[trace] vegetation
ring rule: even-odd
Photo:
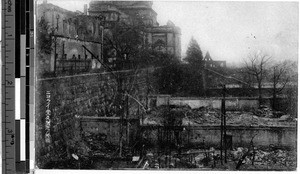
[[[254,55],[249,55],[248,59],[245,61],[245,65],[246,73],[254,78],[254,79],[257,84],[259,96],[259,100],[260,106],[262,103],[262,88],[263,82],[267,76],[267,65],[271,57],[267,55],[257,54],[252,54]]]
[[[52,28],[50,27],[48,23],[45,19],[44,17],[40,17],[42,18],[38,21],[37,32],[37,46],[38,54],[44,53],[42,54],[50,55],[53,48],[52,49],[53,40],[52,36],[53,32]]]
[[[195,39],[193,38],[191,38],[186,54],[187,55],[184,59],[184,61],[186,61],[189,65],[200,68],[203,67],[203,57],[202,52],[199,45]]]

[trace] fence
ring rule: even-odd
[[[67,60],[61,59],[63,60],[57,60],[56,63],[56,70],[55,68],[56,73],[63,72],[86,72],[90,71],[92,67],[92,63],[91,59],[86,60],[76,59],[71,59]]]

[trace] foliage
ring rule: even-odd
[[[202,68],[203,64],[203,57],[202,52],[199,45],[195,39],[193,38],[191,38],[186,54],[186,58],[185,56],[184,61],[185,61],[189,64],[195,66],[201,66]]]
[[[184,90],[183,94],[184,93],[190,96],[200,96],[204,95],[205,84],[203,80],[205,80],[204,67],[203,57],[202,52],[199,45],[195,39],[191,38],[184,60],[187,64],[183,66],[184,76],[183,84],[182,85],[182,89]]]
[[[160,52],[153,50],[149,49],[145,49],[141,51],[140,51],[137,57],[134,61],[134,63],[136,66],[143,67],[147,67],[151,66],[156,67],[163,67],[175,65],[179,65],[181,63],[179,59],[173,55],[171,54]]]
[[[182,76],[184,72],[183,72],[181,67],[180,66],[175,64],[176,65],[171,65],[158,69],[154,74],[154,75],[156,78],[157,88],[160,94],[175,94],[179,92],[180,92],[180,87],[183,82],[183,76]]]
[[[168,66],[163,67],[155,71],[154,75],[156,78],[156,85],[159,92],[159,93],[164,94],[169,94],[177,96],[200,96],[204,95],[204,92],[202,86],[202,75],[197,70],[193,69],[191,69],[189,65],[183,64],[177,63],[179,64],[171,64]]]
[[[51,34],[52,36],[53,31],[44,17],[40,17],[42,18],[38,21],[37,32],[37,39],[38,53],[42,53],[48,55],[50,55],[53,48],[52,47],[53,40]]]
[[[121,22],[117,22],[111,29],[107,30],[104,34],[104,46],[103,50],[104,54],[104,59],[108,62],[109,57],[110,58],[115,58],[116,60],[116,66],[115,68],[119,70],[125,68],[124,65],[129,63],[129,62],[134,60],[141,51],[143,51],[144,43],[143,35],[144,37],[143,27],[139,26],[129,25]]]

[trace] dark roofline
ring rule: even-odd
[[[120,9],[124,10],[137,9],[143,9],[152,10],[150,11],[154,12],[155,15],[157,16],[156,10],[155,12],[153,9],[149,7],[117,7]]]
[[[89,13],[100,13],[111,12],[115,12],[119,14],[122,14],[118,11],[112,10],[104,10],[100,11],[92,10],[88,10]]]
[[[39,4],[38,7],[39,8],[44,8],[45,11],[49,11],[52,10],[68,14],[73,15],[78,15],[78,13],[73,11],[70,11],[61,7],[58,6],[51,3],[44,4],[43,2],[43,4]]]

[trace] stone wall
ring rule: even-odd
[[[105,123],[100,124],[91,122],[84,126],[78,120],[79,117],[119,117],[117,107],[118,99],[117,85],[115,77],[111,73],[105,72],[103,73],[85,74],[38,79],[36,83],[35,103],[36,127],[36,151],[37,163],[40,167],[48,161],[53,161],[70,158],[70,153],[72,153],[72,149],[85,146],[80,137],[81,129],[92,131],[90,127],[103,127]],[[131,71],[114,72],[115,75],[122,74],[124,78],[122,88],[127,90],[131,97],[139,100],[141,104],[146,105],[146,96],[147,86],[145,73],[143,69],[135,77]],[[128,98],[128,114],[131,119],[137,118],[143,112],[141,107],[133,98]],[[50,124],[50,138],[49,142],[44,141],[47,137],[47,124]],[[116,142],[115,137],[108,141]],[[114,131],[117,137],[119,130]],[[126,95],[121,95],[122,101]],[[46,114],[50,116],[50,119],[46,118]],[[115,123],[111,123],[114,128]]]
[[[227,126],[227,135],[232,135],[232,147],[246,147],[250,145],[250,142],[253,136],[254,137],[253,141],[255,146],[263,146],[268,147],[269,145],[290,147],[295,148],[297,141],[297,131],[296,126],[285,126],[263,127],[256,127],[234,126]],[[188,126],[181,129],[180,137],[182,144],[188,146],[203,145],[207,146],[220,147],[220,126]],[[159,136],[159,131],[162,127],[156,126],[158,127],[148,126],[143,126],[144,134],[153,144],[160,143],[158,142]],[[171,138],[174,139],[174,132],[171,133]],[[175,140],[171,141],[175,143]]]
[[[297,136],[296,135],[296,127],[255,127],[233,126],[227,126],[227,135],[232,135],[232,143],[233,147],[245,146],[249,145],[252,137],[254,137],[253,141],[255,146],[268,146],[272,144],[276,146],[296,147]],[[190,134],[189,136],[190,138],[188,142],[194,144],[201,143],[204,141],[208,145],[219,146],[220,140],[220,127],[213,126],[211,127],[194,127],[188,130]]]

